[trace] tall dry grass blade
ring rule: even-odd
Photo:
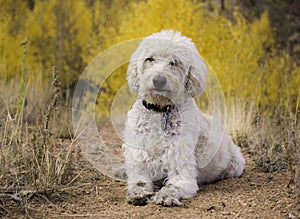
[[[50,117],[55,109],[59,100],[59,98],[61,87],[61,82],[59,81],[58,72],[57,68],[54,65],[53,69],[52,74],[53,72],[52,85],[54,87],[54,91],[52,94],[51,102],[50,103],[47,110],[45,125],[45,130],[47,130],[49,129],[49,125]]]
[[[297,157],[295,178],[296,186],[297,197],[297,201],[296,206],[300,217],[300,147],[298,144],[297,151]],[[296,106],[296,110],[294,119],[296,127],[297,129],[298,125],[299,107],[300,99],[300,89],[299,91]],[[296,137],[295,140],[298,139],[299,141],[300,137],[300,132],[296,133]],[[297,143],[296,144],[297,146]]]

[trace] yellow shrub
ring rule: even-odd
[[[295,85],[300,83],[298,73],[299,69],[288,56],[276,53],[276,47],[268,15],[266,12],[257,19],[252,22],[247,21],[238,10],[234,10],[232,19],[227,18],[218,9],[212,10],[205,5],[196,1],[174,0],[165,1],[155,0],[149,0],[136,3],[129,6],[130,10],[124,15],[119,28],[115,34],[115,37],[111,37],[110,43],[114,43],[135,38],[143,37],[163,29],[175,29],[192,38],[202,55],[217,75],[221,84],[228,104],[236,103],[238,108],[242,101],[244,112],[250,105],[256,107],[260,106],[264,109],[270,106],[273,107],[277,105],[277,98],[284,100],[293,93],[294,97],[299,91]],[[111,79],[106,81],[112,87],[113,93],[118,90],[117,80]],[[278,82],[281,81],[280,95],[278,97]],[[284,81],[282,75],[284,71],[286,76]],[[125,71],[119,71],[119,74],[125,74]],[[100,105],[99,111],[103,111]],[[170,6],[173,6],[170,11]]]

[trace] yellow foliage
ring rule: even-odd
[[[165,1],[157,0],[150,0],[134,3],[128,7],[131,9],[124,15],[117,33],[113,43],[119,42],[130,39],[143,37],[163,29],[175,29],[192,38],[199,50],[201,54],[217,75],[223,88],[224,93],[228,103],[243,101],[249,105],[253,103],[264,108],[273,107],[277,105],[276,99],[285,100],[287,96],[297,97],[298,89],[290,85],[300,83],[299,78],[296,73],[300,68],[294,64],[292,60],[277,52],[272,30],[269,20],[268,13],[261,14],[260,18],[250,22],[236,9],[230,19],[225,16],[218,9],[212,10],[205,4],[196,1],[174,0]],[[282,76],[275,71],[282,72],[290,72],[285,82],[280,84],[287,92],[280,92],[279,97],[277,94],[279,89],[277,81],[282,81]],[[283,59],[282,64],[275,66],[279,59]],[[114,80],[108,80],[108,84],[115,84]],[[170,11],[170,6],[173,6]]]
[[[83,70],[99,52],[119,42],[143,37],[163,29],[176,29],[194,40],[199,51],[217,75],[223,88],[228,103],[240,101],[253,102],[264,109],[284,104],[285,100],[289,99],[290,103],[295,105],[299,90],[300,79],[299,68],[288,55],[278,52],[267,13],[263,13],[259,18],[251,22],[244,18],[238,9],[234,9],[231,16],[226,16],[219,10],[214,8],[212,3],[205,3],[195,0],[170,0],[122,1],[117,0],[107,1],[88,1],[56,0],[34,1],[34,7],[30,8],[27,1],[0,0],[1,5],[0,12],[0,79],[8,80],[21,77],[21,63],[22,51],[20,44],[26,37],[28,41],[28,53],[26,59],[28,71],[27,77],[34,84],[43,87],[43,83],[48,83],[51,73],[51,66],[56,65],[61,75],[63,86],[67,92],[69,87],[73,87]],[[117,91],[125,83],[126,65],[114,71],[101,87],[102,91],[97,101],[101,103],[97,108],[100,116],[109,113],[109,107]],[[93,81],[97,84],[97,78]]]

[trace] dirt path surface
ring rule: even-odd
[[[288,186],[291,176],[289,172],[273,173],[264,173],[257,169],[249,156],[246,153],[247,164],[246,169],[242,177],[234,179],[228,179],[212,184],[201,186],[197,196],[183,201],[184,207],[166,207],[149,204],[145,206],[134,206],[126,203],[125,199],[126,191],[126,183],[112,179],[102,174],[90,165],[82,155],[74,159],[75,165],[75,171],[78,177],[74,186],[66,190],[66,195],[59,195],[56,199],[54,194],[50,199],[37,197],[30,201],[28,215],[33,218],[250,218],[297,218],[296,205],[295,185]],[[103,133],[109,139],[115,141],[119,141],[113,132],[105,130]],[[25,216],[20,213],[11,211],[10,217],[21,218]]]
[[[127,204],[125,200],[126,188],[125,183],[116,181],[102,175],[95,171],[87,170],[83,174],[82,182],[71,192],[76,195],[70,196],[64,200],[54,203],[48,202],[42,203],[36,203],[32,208],[32,216],[38,218],[40,214],[47,218],[150,218],[291,218],[296,215],[295,200],[295,193],[293,188],[288,188],[287,184],[290,178],[289,173],[263,173],[259,172],[253,168],[253,164],[249,160],[243,177],[236,179],[230,179],[207,185],[202,186],[199,191],[197,196],[187,200],[183,200],[184,207],[166,207],[153,205],[139,206],[134,206]]]

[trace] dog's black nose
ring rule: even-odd
[[[167,81],[166,77],[162,75],[158,75],[154,77],[152,81],[153,81],[153,85],[157,88],[162,88],[166,85]]]

